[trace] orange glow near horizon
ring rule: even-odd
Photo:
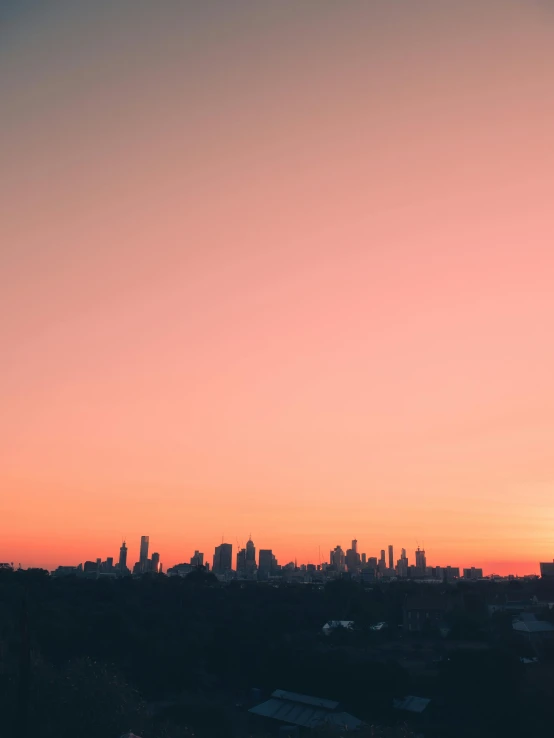
[[[0,560],[48,568],[114,555],[126,537],[131,565],[138,559],[139,536],[146,533],[166,568],[201,550],[209,561],[222,536],[236,548],[251,534],[257,548],[272,548],[280,563],[328,561],[329,549],[358,538],[358,549],[374,557],[389,544],[407,549],[411,564],[419,542],[432,565],[482,566],[486,573],[532,573],[554,557],[554,96],[554,15],[543,3],[487,0],[478,3],[406,2],[223,2],[159,6],[137,2],[101,7],[55,0],[47,6],[33,2],[0,16],[1,159],[5,175],[0,184],[0,331],[3,349],[0,365]]]

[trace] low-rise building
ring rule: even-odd
[[[277,689],[272,693],[270,699],[250,709],[249,713],[258,719],[268,723],[275,721],[288,725],[297,726],[302,730],[311,731],[315,729],[341,729],[345,731],[355,730],[362,725],[362,721],[350,714],[341,710],[338,701],[323,699]]]
[[[554,643],[554,624],[546,621],[538,620],[533,613],[524,613],[516,620],[512,624],[513,631],[523,639],[536,650],[539,650],[546,645],[550,645]]]
[[[334,631],[341,628],[351,630],[354,628],[354,621],[350,620],[330,620],[323,626],[322,631],[325,635],[330,635]]]

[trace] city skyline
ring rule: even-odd
[[[429,560],[425,548],[418,545],[412,550],[402,547],[398,559],[393,556],[394,544],[387,544],[384,549],[368,548],[362,551],[357,539],[352,539],[350,548],[343,548],[341,542],[330,550],[318,548],[317,560],[299,560],[297,556],[290,558],[277,556],[278,551],[274,548],[257,548],[250,534],[243,546],[237,537],[237,544],[222,540],[211,548],[213,552],[195,547],[190,555],[185,551],[174,561],[167,562],[157,551],[148,559],[150,536],[140,535],[136,564],[132,565],[133,554],[128,558],[133,549],[124,538],[121,543],[118,558],[108,555],[85,557],[78,561],[59,561],[53,566],[42,567],[36,563],[16,562],[24,568],[46,568],[52,572],[58,567],[71,567],[87,563],[100,565],[104,558],[109,562],[108,570],[137,574],[166,571],[180,564],[191,567],[203,565],[217,573],[235,572],[247,575],[264,570],[266,574],[279,564],[279,570],[285,566],[314,566],[318,569],[330,566],[341,572],[360,571],[367,567],[375,569],[380,575],[405,577],[414,575],[415,568],[422,577],[428,568],[455,568],[461,571],[477,569],[486,577],[494,574],[501,576],[511,575],[519,576],[540,574],[540,562],[536,562],[526,571],[509,571],[502,567],[489,570],[474,558],[470,562],[454,560],[438,562],[433,554]],[[117,559],[117,567],[113,564]]]
[[[554,543],[554,288],[554,145],[554,16],[547,3],[510,0],[446,3],[440,0],[263,2],[215,0],[209,3],[84,3],[29,0],[3,4],[0,51],[2,177],[0,183],[0,332],[3,350],[0,365],[0,559],[42,565],[111,556],[125,537],[133,565],[140,535],[148,532],[166,566],[179,561],[189,548],[211,553],[222,531],[238,553],[252,531],[258,547],[275,551],[280,561],[318,561],[318,554],[359,537],[359,550],[376,555],[424,544],[435,561],[526,574],[552,558]]]

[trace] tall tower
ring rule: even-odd
[[[256,550],[253,542],[250,535],[249,539],[246,544],[246,561],[255,562],[255,552]]]
[[[358,540],[354,539],[352,541],[352,551],[355,553],[357,553],[357,541]]]
[[[127,553],[128,551],[124,540],[120,548],[119,563],[119,568],[120,572],[125,572],[127,568]]]
[[[426,571],[426,561],[425,550],[420,550],[419,545],[415,553],[416,563],[416,568],[419,569],[419,573],[424,575]]]
[[[389,545],[388,548],[388,561],[389,569],[394,569],[393,545]]]
[[[141,536],[140,550],[139,563],[141,572],[145,572],[147,569],[148,554],[149,546],[149,536]]]
[[[250,536],[246,544],[245,555],[245,567],[248,573],[253,573],[256,569],[256,550],[253,542]]]
[[[337,571],[343,572],[345,568],[345,554],[340,545],[337,545],[334,550],[330,551],[330,564],[336,566]]]
[[[232,570],[232,544],[222,543],[221,545],[216,547],[213,559],[213,569],[215,573],[223,573]]]

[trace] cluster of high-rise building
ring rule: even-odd
[[[99,557],[95,561],[89,560],[77,566],[59,566],[54,573],[58,575],[79,574],[94,576],[104,575],[121,576],[132,574],[159,573],[163,571],[159,553],[154,552],[149,559],[149,536],[142,536],[140,542],[139,561],[135,563],[131,572],[127,562],[128,550],[125,539],[121,544],[118,562],[114,564],[114,557],[109,557],[104,561]]]
[[[393,545],[388,545],[387,549],[381,549],[379,557],[368,556],[364,553],[358,553],[358,543],[355,539],[351,542],[351,547],[344,552],[340,545],[331,550],[329,556],[329,564],[322,564],[321,568],[328,576],[332,573],[346,573],[359,576],[365,580],[372,580],[380,578],[405,578],[450,581],[460,578],[460,568],[453,566],[428,566],[425,550],[418,547],[415,553],[415,564],[410,564],[405,547],[401,549],[400,557],[395,562]],[[481,568],[471,567],[463,570],[463,578],[474,580],[483,578],[483,572]]]
[[[415,560],[413,564],[409,562],[406,549],[402,548],[399,558],[395,561],[393,544],[381,550],[379,557],[368,556],[364,553],[358,551],[358,543],[355,538],[345,552],[339,544],[329,552],[329,561],[317,564],[302,564],[298,566],[297,562],[290,562],[281,567],[271,549],[260,549],[257,556],[255,544],[250,536],[244,547],[239,547],[233,562],[233,544],[223,542],[215,548],[211,570],[221,579],[237,578],[241,579],[266,580],[273,578],[297,579],[307,581],[314,578],[323,580],[345,575],[368,581],[380,579],[405,578],[450,581],[460,578],[460,568],[452,566],[428,566],[425,550],[418,547],[415,553]],[[204,555],[196,551],[189,563],[178,564],[167,571],[168,575],[186,575],[196,566],[202,565],[209,570],[209,564],[204,562]],[[473,580],[483,578],[482,568],[473,568],[463,569],[463,578]]]
[[[215,548],[212,565],[206,560],[203,553],[196,549],[189,561],[175,565],[167,570],[167,574],[184,576],[199,567],[212,572],[219,578],[224,580],[234,578],[265,581],[273,578],[280,577],[291,580],[329,579],[345,575],[365,581],[373,581],[379,579],[403,578],[451,581],[460,578],[460,568],[452,566],[428,566],[425,551],[418,546],[414,558],[414,563],[410,564],[405,547],[401,549],[400,557],[395,561],[393,544],[381,550],[379,556],[371,556],[358,550],[358,541],[353,539],[350,547],[345,552],[339,544],[329,552],[329,562],[310,563],[298,565],[296,561],[280,566],[271,549],[260,549],[257,557],[254,542],[250,536],[244,547],[239,547],[233,562],[233,544],[223,542]],[[128,549],[125,541],[121,544],[118,562],[114,564],[112,556],[103,560],[89,561],[77,567],[59,567],[55,572],[59,574],[78,573],[90,575],[141,575],[147,573],[162,573],[163,569],[159,553],[155,552],[149,557],[149,536],[141,536],[138,560],[131,569],[128,565]],[[483,577],[482,568],[463,568],[463,579],[476,580]]]

